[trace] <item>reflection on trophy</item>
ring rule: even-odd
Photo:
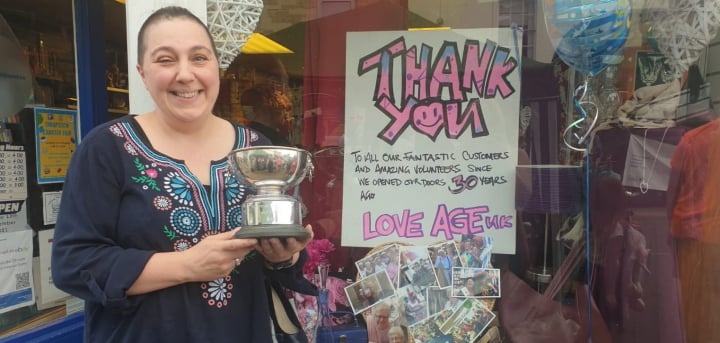
[[[234,238],[247,238],[294,237],[301,240],[309,237],[309,233],[303,228],[302,223],[301,203],[293,197],[286,194],[287,190],[299,184],[308,173],[312,176],[313,166],[309,152],[301,149],[276,146],[256,146],[233,150],[228,156],[230,169],[236,178],[244,180],[256,191],[256,195],[249,196],[243,205],[243,222],[242,229],[236,234]]]

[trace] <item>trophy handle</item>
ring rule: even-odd
[[[312,156],[311,154],[307,154],[306,158],[307,168],[307,175],[308,181],[312,182],[312,179],[314,175],[314,165],[313,161]]]

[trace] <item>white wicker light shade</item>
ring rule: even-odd
[[[207,0],[207,22],[209,30],[213,37],[219,55],[220,69],[226,70],[241,50],[254,31],[263,9],[263,0]]]
[[[675,0],[667,8],[650,11],[649,17],[652,28],[652,34],[656,41],[658,48],[667,58],[667,62],[672,68],[678,79],[692,64],[696,62],[703,50],[716,35],[720,26],[720,0]]]

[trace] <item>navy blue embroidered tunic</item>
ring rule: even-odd
[[[207,282],[187,283],[138,296],[128,296],[124,293],[135,281],[154,252],[182,251],[193,246],[205,237],[240,226],[242,219],[240,206],[246,195],[247,188],[229,173],[227,159],[212,162],[211,184],[203,186],[181,161],[175,160],[153,150],[133,116],[127,116],[96,127],[85,137],[72,158],[62,195],[61,208],[56,225],[52,257],[52,279],[58,288],[85,300],[85,342],[271,342],[271,326],[265,279],[275,280],[293,290],[308,290],[300,269],[306,258],[304,251],[296,267],[271,272],[263,268],[263,257],[254,251],[227,277]],[[236,148],[254,145],[271,145],[266,138],[245,127],[237,126]]]

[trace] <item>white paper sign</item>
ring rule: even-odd
[[[34,290],[32,274],[32,266],[33,244],[32,240],[33,234],[32,229],[12,232],[0,233],[0,314],[18,308],[34,304]]]
[[[496,253],[515,254],[515,168],[517,164],[520,72],[516,45],[522,34],[509,29],[470,29],[466,30],[355,32],[347,34],[342,245],[372,247],[388,242],[399,241],[426,246],[442,240],[460,239],[462,234],[479,234],[494,237]]]
[[[676,147],[675,145],[664,143],[651,139],[646,139],[642,136],[631,134],[629,141],[625,166],[622,179],[622,186],[639,188],[642,190],[646,190],[650,189],[660,191],[667,191],[671,170],[670,165],[672,157]]]
[[[51,252],[54,229],[48,230],[40,230],[38,233],[38,267],[36,273],[37,277],[36,279],[38,283],[37,288],[38,307],[50,304],[57,304],[60,300],[64,300],[70,295],[56,288],[53,283],[51,273]]]
[[[56,222],[59,209],[60,205],[61,196],[62,192],[58,191],[56,192],[42,192],[43,204],[43,211],[44,225],[54,225]]]
[[[0,200],[12,200],[25,199],[27,195],[26,162],[26,156],[23,146],[0,144]]]
[[[12,200],[0,201],[0,233],[21,231],[30,229],[27,223],[27,201],[23,199],[24,200]]]

